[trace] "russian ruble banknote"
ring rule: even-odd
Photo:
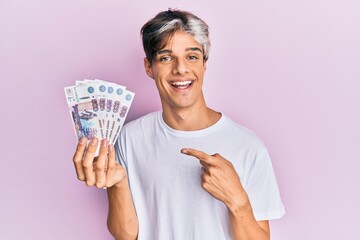
[[[126,89],[126,87],[115,83],[97,79],[93,80],[87,79],[76,81],[74,86],[65,87],[64,89],[68,107],[72,120],[77,140],[80,140],[83,136],[90,140],[95,137],[100,140],[106,138],[110,144],[115,144],[122,127],[123,126],[135,95],[136,94]],[[99,148],[96,153],[98,156]]]

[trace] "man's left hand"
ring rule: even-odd
[[[223,202],[230,210],[239,208],[248,204],[248,198],[246,193],[240,181],[240,179],[232,163],[217,153],[212,155],[209,155],[201,151],[193,149],[187,148],[181,149],[181,153],[194,157],[200,160],[200,164],[202,165],[201,172],[201,187],[215,198]]]

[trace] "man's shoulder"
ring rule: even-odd
[[[262,140],[255,131],[237,122],[237,121],[225,116],[225,118],[227,129],[227,134],[231,136],[232,140],[236,142],[245,142],[250,145],[254,145],[261,146],[264,144]]]
[[[229,129],[230,130],[235,132],[233,133],[249,136],[247,137],[258,138],[257,134],[255,132],[244,125],[243,125],[237,121],[232,119],[227,116],[224,116],[226,124],[226,125]]]

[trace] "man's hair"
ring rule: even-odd
[[[203,50],[204,61],[208,61],[210,45],[209,32],[208,25],[202,20],[198,17],[191,13],[186,11],[176,10],[169,9],[169,10],[160,12],[153,18],[148,21],[141,29],[142,42],[146,57],[150,64],[152,64],[154,58],[158,51],[164,47],[169,39],[178,31],[183,31],[193,36],[195,40],[199,42],[202,46]]]

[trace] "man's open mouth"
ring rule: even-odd
[[[171,85],[176,88],[179,89],[185,89],[191,86],[193,82],[194,81],[177,81],[175,82],[171,82]]]

